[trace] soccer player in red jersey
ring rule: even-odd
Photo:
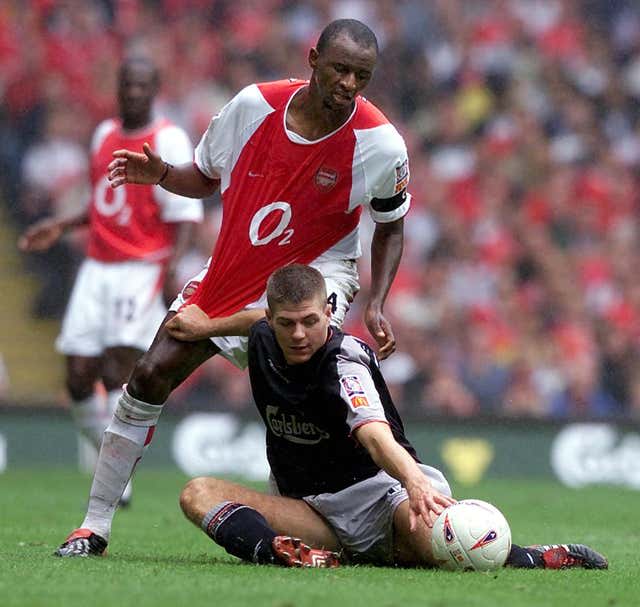
[[[194,150],[185,131],[165,120],[152,118],[152,105],[159,86],[159,76],[155,66],[146,59],[130,59],[121,66],[118,84],[119,117],[103,121],[96,129],[91,142],[90,161],[91,198],[88,207],[74,216],[47,218],[31,226],[20,239],[19,246],[23,251],[40,251],[48,249],[68,230],[80,226],[88,226],[88,244],[87,255],[79,270],[56,345],[58,350],[67,356],[67,386],[72,402],[72,413],[79,431],[98,449],[122,391],[122,386],[138,358],[149,346],[166,313],[162,290],[163,284],[175,296],[174,271],[177,262],[186,249],[194,223],[202,220],[203,212],[200,200],[178,196],[158,186],[126,186],[113,191],[107,178],[113,151],[124,147],[141,150],[144,142],[151,141],[156,149],[175,162],[189,161]],[[106,390],[106,399],[94,389],[101,380]]]
[[[125,484],[150,441],[164,403],[173,389],[203,362],[218,352],[241,368],[246,366],[247,339],[234,333],[237,319],[248,316],[256,320],[263,315],[266,279],[277,268],[294,262],[312,265],[324,275],[333,313],[332,322],[339,327],[359,286],[355,260],[361,255],[358,228],[362,207],[366,207],[376,224],[371,250],[371,287],[363,318],[378,347],[378,356],[383,359],[395,350],[395,337],[382,309],[401,257],[403,240],[403,218],[409,209],[410,197],[406,190],[409,177],[406,147],[401,136],[378,109],[360,95],[372,77],[379,49],[373,32],[359,21],[347,19],[330,22],[309,54],[310,81],[290,80],[251,85],[242,90],[214,117],[196,149],[195,162],[177,165],[146,143],[141,154],[128,149],[116,151],[110,167],[111,185],[116,189],[130,184],[159,185],[171,193],[198,198],[209,196],[220,188],[223,205],[223,221],[209,267],[188,284],[176,300],[152,345],[135,366],[104,437],[85,521],[58,550],[60,556],[101,553],[109,538],[113,514]]]

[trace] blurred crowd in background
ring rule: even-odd
[[[402,132],[410,152],[412,209],[406,219],[405,254],[386,309],[400,348],[382,367],[405,417],[422,415],[640,418],[640,280],[634,272],[640,267],[640,4],[631,0],[90,0],[3,0],[0,6],[0,185],[8,213],[19,229],[51,213],[70,212],[87,202],[87,146],[92,130],[99,120],[115,114],[115,74],[122,55],[139,53],[153,56],[163,72],[163,91],[156,109],[188,130],[196,144],[213,114],[238,90],[252,82],[308,75],[307,53],[323,26],[334,18],[359,18],[373,28],[382,49],[375,78],[366,93]],[[222,360],[212,360],[173,395],[172,407],[242,410],[251,406],[247,377]],[[47,254],[25,257],[25,267],[42,277],[42,294],[33,304],[34,316],[61,317],[84,241],[77,234]],[[206,200],[208,215],[180,272],[185,280],[197,272],[212,250],[220,218],[219,199]],[[350,312],[346,329],[368,340],[362,321],[361,294]],[[360,263],[363,290],[368,283],[368,257]],[[364,230],[365,251],[372,228]]]

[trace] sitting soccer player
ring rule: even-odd
[[[339,565],[338,550],[350,561],[384,565],[437,566],[431,550],[431,529],[437,515],[454,502],[447,480],[439,470],[421,463],[404,433],[403,424],[392,401],[372,350],[364,343],[331,327],[323,276],[312,267],[297,264],[283,267],[272,274],[267,285],[268,317],[243,330],[249,331],[249,370],[254,399],[267,429],[267,454],[274,480],[273,495],[263,494],[234,483],[213,478],[199,478],[189,481],[181,493],[181,506],[186,516],[231,554],[249,562],[295,566],[330,567]],[[518,567],[558,568],[563,567],[607,568],[606,558],[582,544],[536,547],[513,546],[506,564]]]

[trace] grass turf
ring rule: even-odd
[[[608,486],[571,491],[551,482],[511,480],[489,481],[470,490],[458,488],[456,497],[477,497],[497,504],[509,518],[515,543],[581,542],[591,544],[609,557],[610,571],[544,571],[502,570],[488,574],[364,567],[347,567],[336,570],[297,570],[244,564],[225,553],[182,517],[176,498],[186,478],[175,472],[146,471],[142,468],[136,477],[133,507],[116,515],[108,558],[58,559],[50,555],[70,530],[81,522],[90,478],[68,470],[12,470],[0,476],[0,603],[1,607],[102,606],[160,607],[182,605],[284,607],[320,605],[357,607],[430,606],[573,606],[634,606],[640,604],[638,493]]]

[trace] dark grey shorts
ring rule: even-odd
[[[333,529],[352,562],[366,562],[380,564],[392,564],[394,559],[393,550],[393,518],[396,508],[408,498],[406,491],[397,480],[381,470],[377,475],[346,488],[336,493],[327,493],[305,497],[302,499],[327,520]],[[420,463],[421,469],[431,482],[435,489],[446,495],[451,496],[451,491],[447,480],[439,470]]]

